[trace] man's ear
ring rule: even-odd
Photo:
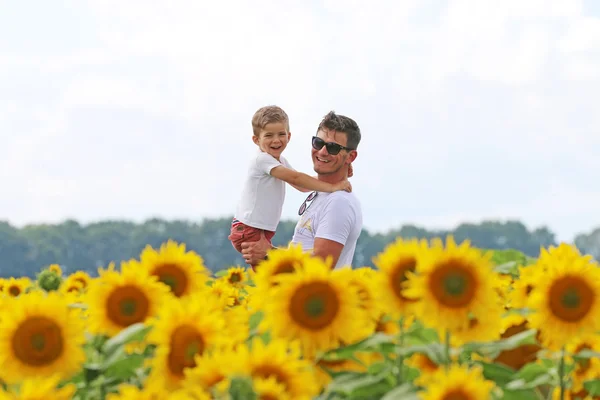
[[[351,150],[349,153],[347,160],[346,158],[346,163],[349,164],[353,162],[357,157],[357,150]]]

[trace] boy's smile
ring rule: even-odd
[[[287,128],[285,124],[280,122],[268,123],[259,133],[258,136],[253,135],[253,142],[258,145],[261,151],[268,153],[278,160],[283,151],[286,147],[291,137],[291,133],[287,132]]]

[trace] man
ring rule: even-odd
[[[309,251],[314,255],[324,259],[331,257],[334,268],[351,265],[357,241],[362,229],[362,213],[360,203],[355,194],[344,191],[339,191],[331,193],[312,192],[300,207],[299,213],[301,217],[296,226],[292,240],[293,244],[301,244],[304,251]],[[333,184],[348,178],[349,168],[357,156],[357,148],[361,139],[360,129],[353,119],[331,112],[326,115],[318,126],[317,133],[312,139],[312,155],[313,167],[319,180]],[[253,265],[264,259],[268,250],[272,248],[266,238],[261,237],[258,242],[242,243],[242,255],[247,263]]]

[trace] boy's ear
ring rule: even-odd
[[[291,138],[291,132],[288,132],[288,142]]]
[[[252,139],[255,144],[258,145],[259,143],[259,137],[256,135],[252,135]]]

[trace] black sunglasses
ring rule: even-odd
[[[318,194],[318,192],[314,191],[307,197],[300,207],[298,213],[301,216],[310,206]]]
[[[325,145],[327,152],[331,155],[337,155],[341,150],[345,150],[349,151],[354,149],[342,146],[336,143],[332,142],[326,142],[322,139],[316,136],[312,136],[312,147],[316,150],[321,150]]]

